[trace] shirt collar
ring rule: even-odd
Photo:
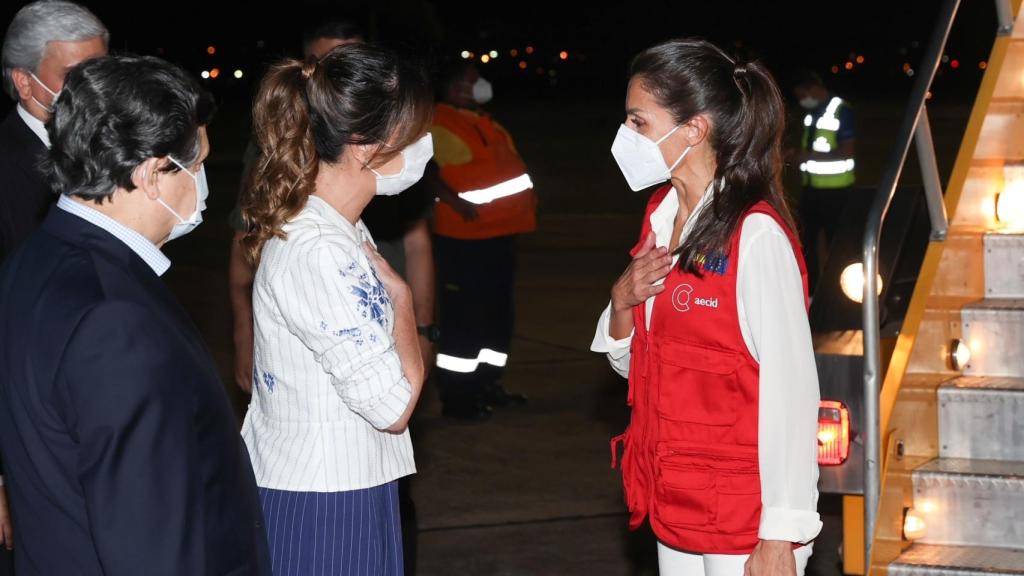
[[[668,247],[673,242],[671,237],[675,223],[675,219],[679,209],[679,202],[678,193],[673,186],[661,203],[651,214],[649,219],[651,228],[655,235],[655,239],[657,247]],[[687,219],[680,236],[680,242],[686,239],[696,222],[697,217],[711,200],[715,192],[715,186],[711,183]]]
[[[154,272],[157,276],[161,276],[169,269],[171,262],[154,244],[138,232],[122,224],[99,211],[62,195],[57,202],[57,207],[90,223],[105,230],[126,245],[142,259]]]
[[[315,195],[310,195],[307,200],[305,211],[310,213],[343,231],[354,243],[359,244],[366,241],[374,242],[364,223],[360,220],[353,224],[325,200]],[[302,220],[302,212],[295,218],[289,224]]]
[[[16,108],[19,115],[32,132],[39,138],[48,149],[50,148],[50,143],[48,135],[43,122],[31,114],[19,103]]]

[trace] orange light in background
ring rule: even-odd
[[[983,70],[987,69],[987,62],[985,61],[981,61],[978,66],[979,66],[980,69]]]
[[[532,46],[527,46],[525,50],[526,52],[526,54],[530,55],[534,53],[534,47]]]
[[[926,100],[928,100],[932,99],[933,95],[934,94],[930,91],[929,90],[926,94]]]
[[[863,55],[859,55],[858,57],[857,55],[856,62],[858,64],[863,64],[865,61],[865,59]]]
[[[559,54],[559,58],[564,61],[568,59],[570,54],[566,51],[561,51]]]
[[[833,74],[837,74],[839,71],[839,67],[835,65],[831,67],[831,70]]]
[[[486,64],[490,62],[491,58],[489,54],[482,54],[480,58],[481,63]]]
[[[513,57],[517,57],[519,53],[519,50],[517,49],[513,49],[510,51],[510,55]]]
[[[216,78],[220,75],[220,71],[219,68],[213,68],[210,72],[210,77],[214,79]]]
[[[846,70],[852,70],[854,66],[853,62],[847,61],[844,66]]]
[[[843,403],[836,401],[822,400],[819,405],[818,426],[817,438],[818,442],[818,465],[840,465],[849,457],[850,433],[849,411]]]
[[[526,61],[520,61],[518,65],[519,68],[523,70],[527,69],[528,65]]]
[[[216,52],[216,47],[212,45],[209,45],[206,50],[209,55],[214,55]]]
[[[902,67],[903,72],[907,73],[908,72],[911,70],[911,65],[908,63],[904,63]]]

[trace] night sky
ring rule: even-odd
[[[755,0],[611,2],[510,2],[415,0],[329,2],[306,0],[275,3],[215,2],[182,1],[144,5],[108,2],[84,2],[111,28],[113,50],[162,55],[197,72],[215,67],[227,72],[209,87],[215,92],[249,89],[264,65],[278,57],[297,53],[301,30],[318,19],[333,16],[349,17],[363,27],[371,38],[404,47],[435,60],[470,50],[479,55],[495,50],[500,56],[483,68],[504,93],[621,95],[629,57],[658,41],[677,36],[696,35],[708,38],[740,56],[763,58],[784,83],[793,70],[804,66],[817,70],[836,89],[861,95],[896,93],[909,89],[912,80],[904,71],[904,64],[916,67],[934,23],[940,0],[894,0],[887,2],[771,1]],[[936,97],[973,93],[982,74],[978,64],[987,58],[996,25],[994,2],[976,0],[963,3],[949,43],[949,58],[935,87]],[[0,9],[0,19],[6,24],[23,2],[9,2]],[[234,69],[244,70],[242,81],[233,79]],[[207,54],[208,45],[217,48],[214,55]]]

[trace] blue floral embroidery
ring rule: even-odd
[[[274,376],[268,372],[263,373],[263,381],[267,388],[270,393],[273,393],[276,381]]]
[[[358,298],[357,304],[359,312],[364,319],[369,319],[377,322],[383,329],[388,330],[387,310],[391,307],[391,301],[386,290],[375,273],[368,273],[360,270],[355,263],[351,263],[346,269],[339,271],[342,276],[355,279],[356,285],[350,287],[350,293]]]

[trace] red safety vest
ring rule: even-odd
[[[645,331],[647,313],[643,302],[634,308],[635,335],[632,341],[628,401],[632,409],[631,423],[624,434],[612,440],[612,467],[616,466],[617,444],[625,444],[621,464],[631,529],[637,529],[647,517],[659,541],[674,548],[696,553],[749,554],[757,544],[761,510],[758,441],[759,364],[748,352],[740,331],[736,295],[740,229],[738,225],[725,255],[710,255],[702,259],[702,277],[674,268],[665,280],[665,290],[655,299],[651,327]],[[773,217],[788,235],[800,268],[807,300],[806,272],[797,239],[772,206],[759,201],[746,214],[763,213]],[[652,195],[644,221],[641,242],[651,230],[650,215],[672,189],[668,185]]]

